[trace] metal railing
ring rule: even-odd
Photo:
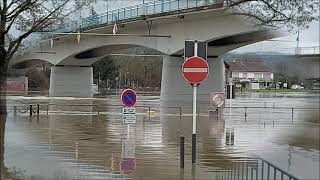
[[[298,55],[313,55],[320,54],[320,46],[314,46],[310,47],[301,47],[295,48],[295,54]]]
[[[289,173],[272,163],[264,159],[260,158],[248,158],[246,159],[235,163],[222,171],[217,172],[216,178],[214,179],[221,180],[225,180],[244,179],[249,180],[247,179],[254,180],[282,180],[286,179],[291,180],[297,180],[301,179]]]
[[[181,10],[185,10],[198,7],[202,7],[212,5],[217,5],[216,8],[222,8],[224,4],[224,0],[165,0],[161,1],[157,1],[136,5],[118,9],[99,14],[92,15],[88,17],[84,18],[64,24],[60,25],[56,30],[58,32],[75,32],[81,29],[86,29],[92,27],[98,26],[104,24],[111,24],[118,21],[129,20],[137,18],[148,15],[154,15],[164,13],[173,12]]]

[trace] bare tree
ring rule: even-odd
[[[75,11],[82,7],[94,2],[94,0],[0,0],[0,90],[0,114],[6,113],[4,94],[5,96],[4,86],[6,79],[8,65],[9,61],[22,45],[24,41],[34,33],[42,31],[47,31],[53,29],[55,25],[62,21]]]
[[[319,16],[320,0],[226,0],[227,7],[237,9],[234,12],[235,15],[241,15],[247,17],[252,20],[258,25],[270,26],[274,28],[286,28],[289,30],[293,30],[297,28],[308,28],[308,24],[313,21],[319,21]]]
[[[18,50],[26,39],[32,34],[41,31],[53,29],[55,24],[64,19],[81,7],[91,3],[95,0],[0,0],[0,179],[2,179],[2,171],[4,168],[3,162],[4,148],[4,136],[6,117],[7,112],[6,107],[5,86],[7,74],[7,70],[9,61]]]

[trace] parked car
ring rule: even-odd
[[[304,89],[304,87],[300,85],[293,85],[292,84],[291,89]]]

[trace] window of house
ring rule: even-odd
[[[262,77],[262,73],[254,73],[254,79],[257,80],[261,79]]]
[[[269,73],[264,73],[263,75],[265,80],[270,80],[271,78],[271,74]]]
[[[239,73],[237,72],[233,72],[232,75],[232,77],[234,77],[238,78],[239,77]]]

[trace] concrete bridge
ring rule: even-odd
[[[190,99],[192,91],[181,75],[181,66],[183,62],[184,40],[193,40],[206,41],[208,45],[208,61],[210,68],[209,78],[199,87],[199,101],[208,101],[209,93],[216,91],[220,92],[224,90],[224,64],[220,56],[233,49],[253,43],[277,37],[280,34],[258,26],[243,17],[233,15],[230,9],[225,8],[224,1],[197,0],[191,1],[169,0],[171,1],[154,2],[125,8],[90,17],[61,26],[56,32],[62,32],[75,33],[56,36],[52,47],[50,38],[29,48],[26,52],[15,57],[10,64],[13,68],[25,68],[44,61],[52,63],[49,92],[50,96],[67,96],[92,97],[93,71],[92,64],[102,58],[113,53],[129,53],[129,49],[133,47],[140,47],[151,48],[160,52],[163,56],[163,65],[161,91],[161,101],[170,103],[179,100]],[[113,27],[116,22],[118,26],[118,36],[112,36]],[[80,41],[78,42],[76,33],[81,29]],[[183,104],[183,100],[178,102]]]

